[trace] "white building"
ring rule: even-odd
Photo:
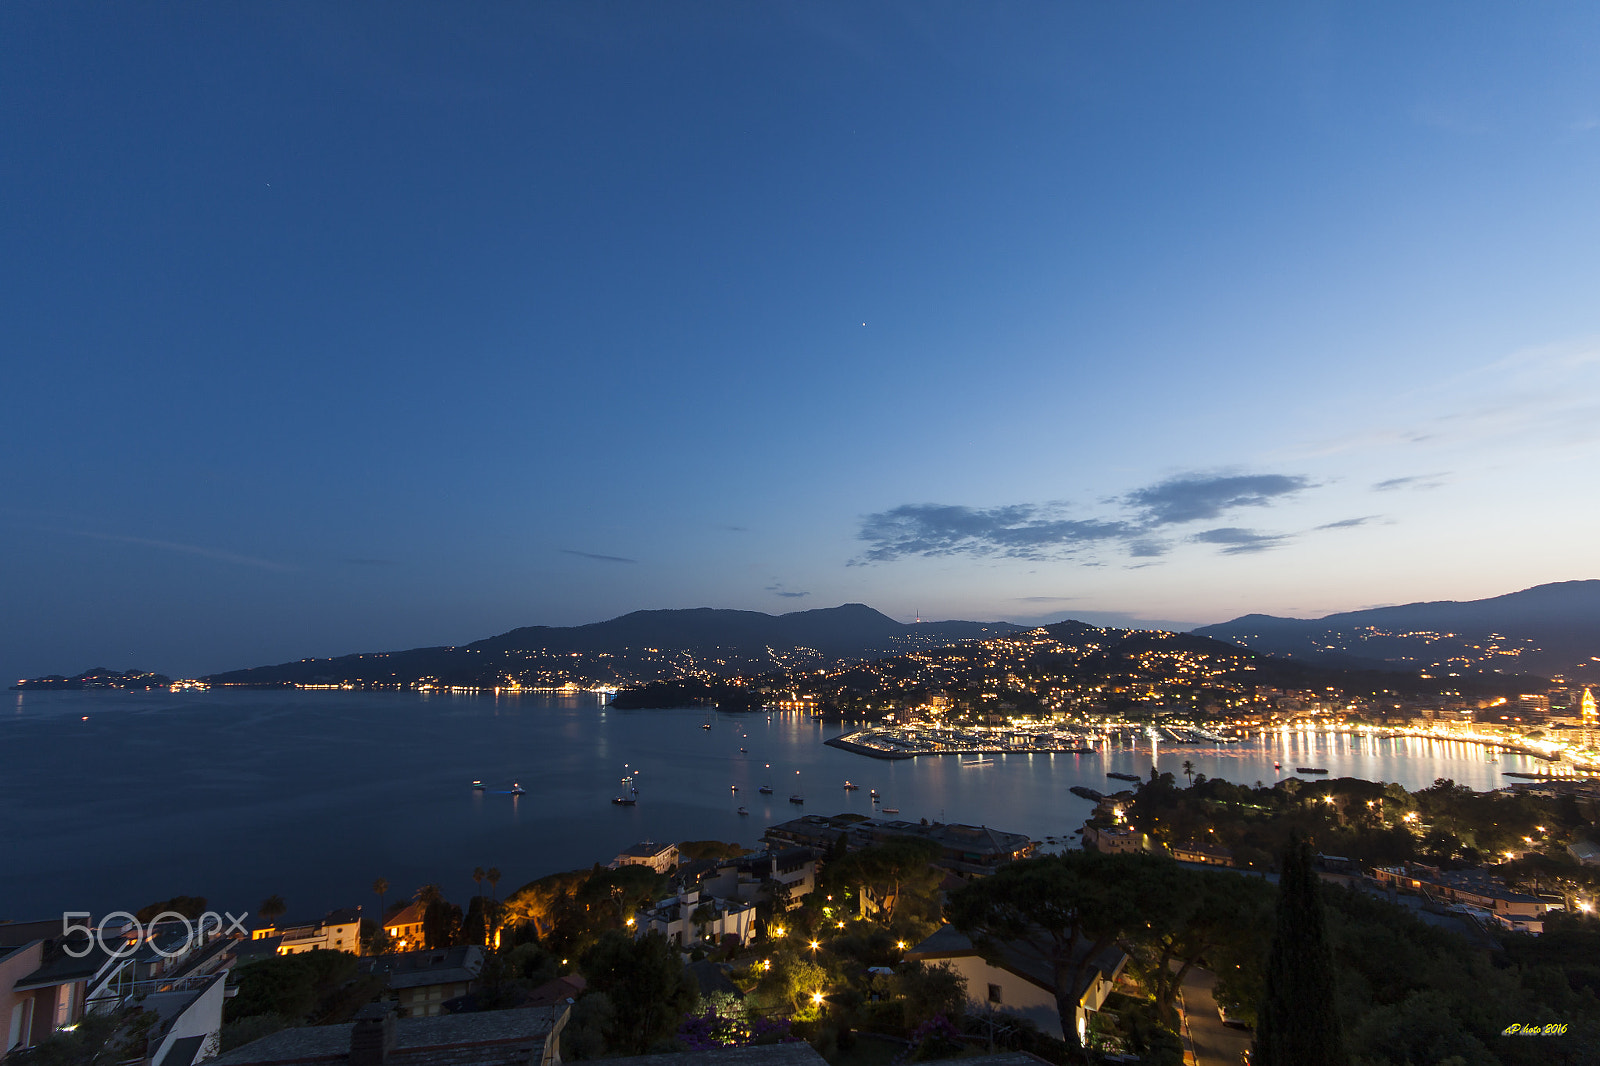
[[[682,947],[696,943],[719,944],[728,936],[736,937],[741,946],[749,944],[754,932],[755,906],[752,902],[704,896],[697,890],[689,890],[653,904],[650,909],[637,912],[634,918],[635,936],[658,931],[670,941]]]
[[[946,965],[966,979],[969,1011],[980,1013],[987,1010],[1017,1014],[1035,1023],[1042,1032],[1064,1040],[1056,997],[1053,965],[1029,945],[1020,942],[1002,945],[1000,958],[986,962],[966,936],[947,924],[905,954],[906,959]],[[1079,987],[1072,998],[1077,1002],[1075,1024],[1080,1042],[1086,1038],[1090,1014],[1100,1009],[1129,960],[1125,952],[1113,946],[1089,962]]]
[[[706,895],[755,903],[765,894],[783,898],[789,907],[796,905],[801,898],[815,890],[817,864],[816,853],[812,848],[800,847],[769,850],[724,861],[700,879],[699,888]]]
[[[649,841],[644,841],[632,845],[618,855],[611,865],[615,868],[628,865],[640,865],[648,867],[657,873],[665,874],[678,863],[679,856],[676,844],[659,845]]]

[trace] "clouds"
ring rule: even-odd
[[[773,584],[765,587],[765,591],[770,592],[780,597],[787,598],[802,598],[809,595],[809,591],[799,591],[787,589],[782,582],[774,581]]]
[[[1222,527],[1196,533],[1189,538],[1193,542],[1220,546],[1221,553],[1227,555],[1247,554],[1265,551],[1280,545],[1289,539],[1288,535],[1264,533],[1254,530],[1237,527]]]
[[[638,560],[630,558],[561,548],[557,550],[561,553],[597,561],[628,564],[636,564]]]
[[[1193,522],[1216,519],[1243,508],[1265,508],[1314,486],[1308,477],[1283,474],[1240,475],[1191,473],[1171,478],[1105,501],[1116,512],[1104,517],[1073,515],[1064,504],[1016,504],[987,508],[942,504],[906,504],[864,517],[856,537],[869,545],[854,565],[889,562],[909,556],[934,557],[961,555],[1024,559],[1050,559],[1089,553],[1093,549],[1106,549],[1138,559],[1159,558],[1171,550],[1173,538],[1162,534]],[[1221,546],[1222,554],[1240,554],[1275,547],[1288,536],[1227,527],[1179,538]]]
[[[1188,475],[1171,479],[1130,493],[1121,499],[1139,511],[1147,526],[1158,526],[1213,519],[1234,508],[1267,506],[1276,499],[1292,495],[1312,486],[1309,478],[1286,475],[1216,476]]]
[[[937,556],[961,554],[990,555],[1013,558],[1046,558],[1056,551],[1134,536],[1135,528],[1126,522],[1075,519],[1059,515],[1052,505],[1021,504],[985,509],[955,505],[908,504],[865,517],[857,537],[871,545],[862,557],[869,562],[885,562],[910,555]]]
[[[1430,474],[1428,475],[1415,475],[1392,478],[1377,482],[1371,486],[1373,491],[1415,490],[1419,491],[1437,488],[1445,484],[1446,474]]]
[[[185,543],[123,535],[76,530],[64,530],[69,534],[105,541],[137,545],[232,564],[278,572],[292,572],[299,569],[292,565],[271,560]]]

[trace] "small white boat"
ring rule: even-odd
[[[843,786],[844,790],[849,791],[856,791],[861,787],[847,780]]]
[[[995,764],[992,758],[980,758],[969,761],[960,761],[961,768],[969,768],[991,766]]]
[[[510,791],[511,795],[520,795],[525,794],[526,790],[518,783],[514,783]]]
[[[882,813],[887,814],[896,815],[900,812],[898,808],[890,808],[886,807],[882,809]]]
[[[741,806],[737,808],[736,813],[741,816],[748,816],[750,811],[745,807]]]
[[[472,789],[478,791],[485,791],[485,784],[480,780],[474,780],[472,783]]]

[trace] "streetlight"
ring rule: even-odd
[[[811,998],[813,1005],[819,1006],[823,1003],[824,997],[822,993],[819,991],[812,993]]]
[[[811,940],[808,945],[810,949],[814,952],[819,949],[820,945],[817,940]]]

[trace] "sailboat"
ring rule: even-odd
[[[805,801],[803,793],[803,786],[799,786],[797,782],[797,792],[790,796],[789,800],[792,804],[803,805]],[[801,771],[797,770],[796,773],[797,779]]]
[[[630,773],[623,776],[621,780],[622,789],[619,795],[613,798],[613,804],[623,806],[634,806],[637,802],[636,796],[638,791],[633,782],[633,777]]]

